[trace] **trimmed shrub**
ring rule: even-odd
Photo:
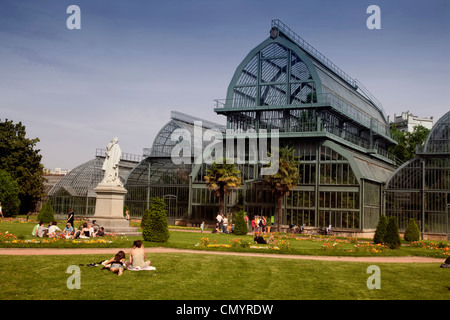
[[[44,204],[39,212],[38,217],[38,221],[41,221],[45,223],[49,223],[55,220],[54,216],[54,212],[52,207],[50,199],[48,199]]]
[[[166,204],[162,198],[155,197],[151,199],[150,205],[150,209],[145,212],[142,219],[141,225],[143,229],[143,236],[144,240],[154,242],[167,242],[170,236],[168,226],[166,211]]]
[[[237,235],[246,235],[248,231],[248,227],[246,222],[245,221],[244,216],[244,212],[243,210],[239,210],[239,211],[235,213],[233,217],[234,229],[234,233]]]
[[[407,241],[411,242],[420,240],[420,231],[418,226],[414,218],[410,218],[409,222],[404,234],[404,239]]]
[[[392,215],[389,219],[387,227],[386,235],[384,241],[390,249],[397,249],[400,247],[401,241],[398,229],[398,227],[395,216],[394,218]]]
[[[385,242],[386,230],[387,232],[388,219],[385,215],[381,215],[378,222],[373,240],[375,244],[381,244]]]

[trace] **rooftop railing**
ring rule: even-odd
[[[285,24],[278,19],[274,19],[271,24],[272,28],[274,27],[281,31],[284,35],[288,37],[308,53],[340,77],[347,82],[356,89],[358,88],[356,81],[338,67],[325,56],[311,45],[302,38],[292,30]]]
[[[121,158],[121,160],[133,162],[140,162],[143,158],[143,156],[129,153],[122,153]],[[106,149],[98,148],[96,150],[96,157],[106,157]]]

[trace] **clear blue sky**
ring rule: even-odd
[[[438,118],[450,109],[450,0],[413,1],[387,0],[318,0],[314,1],[292,0],[170,0],[160,1],[138,0],[123,1],[73,0],[22,1],[2,0],[0,4],[0,118],[23,122],[31,139],[38,136],[44,167],[70,169],[93,158],[96,148],[104,148],[110,139],[117,135],[123,152],[141,154],[142,148],[150,147],[157,132],[170,118],[170,110],[176,110],[221,123],[226,119],[213,113],[214,99],[225,98],[227,87],[237,66],[253,48],[268,37],[272,19],[280,19],[292,29],[352,77],[361,81],[381,102],[389,116],[408,110],[417,116]],[[370,30],[366,28],[367,8],[371,3],[381,7],[381,30]],[[74,4],[81,8],[81,30],[67,30],[67,7]]]

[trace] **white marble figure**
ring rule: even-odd
[[[104,172],[104,177],[101,183],[106,184],[118,186],[123,186],[120,180],[119,175],[119,164],[121,157],[122,153],[120,147],[118,143],[118,137],[114,137],[108,144],[106,148],[106,157],[102,169]]]

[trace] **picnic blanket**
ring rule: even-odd
[[[128,270],[133,271],[146,271],[155,270],[157,269],[153,266],[145,266],[147,267],[139,268],[141,267],[131,268],[127,268]]]

